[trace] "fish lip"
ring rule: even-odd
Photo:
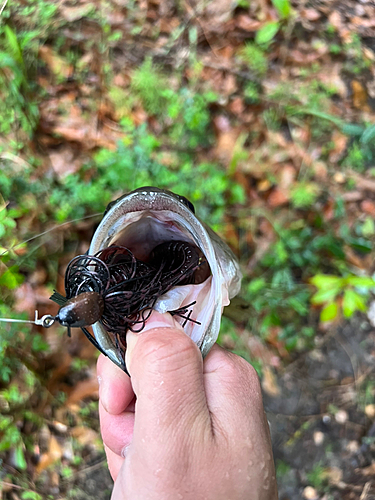
[[[219,329],[222,308],[221,299],[222,275],[217,262],[215,252],[209,235],[204,226],[190,209],[176,197],[174,193],[151,187],[144,187],[132,192],[119,198],[107,211],[92,238],[89,250],[89,255],[94,255],[102,249],[109,245],[114,236],[122,229],[121,220],[125,219],[128,214],[138,212],[173,212],[175,218],[174,222],[183,226],[197,246],[201,249],[205,256],[211,269],[212,279],[211,295],[213,302],[212,306],[213,312],[206,325],[201,324],[202,334],[197,344],[204,357],[216,340],[217,335],[212,336],[211,332]],[[95,337],[100,345],[107,344],[104,348],[114,363],[123,368],[123,361],[111,342],[108,334],[99,321],[92,326]],[[119,229],[114,231],[113,227]]]

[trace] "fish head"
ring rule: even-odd
[[[94,233],[89,250],[91,256],[112,245],[121,245],[129,249],[137,259],[146,261],[155,247],[162,243],[172,241],[186,241],[196,246],[202,253],[209,267],[192,285],[182,285],[173,288],[157,299],[154,309],[162,313],[178,309],[195,301],[191,317],[195,320],[186,322],[184,329],[201,350],[204,357],[218,338],[223,307],[229,304],[229,300],[239,292],[242,276],[237,259],[229,248],[216,233],[197,218],[192,203],[184,197],[156,187],[143,187],[135,190],[120,197],[109,205],[100,224]],[[111,337],[99,321],[92,326],[96,340],[109,357],[119,366],[123,368],[123,361]]]

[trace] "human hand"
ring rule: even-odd
[[[128,331],[126,361],[131,379],[108,359],[101,355],[98,364],[100,424],[110,471],[115,483],[111,499],[144,500],[167,500],[171,499],[202,500],[277,500],[277,492],[268,425],[264,412],[260,387],[255,370],[243,359],[215,345],[203,362],[199,349],[170,315],[155,312],[139,335]]]

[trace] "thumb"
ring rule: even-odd
[[[137,440],[150,443],[150,435],[155,445],[165,449],[166,440],[179,434],[186,439],[186,433],[198,432],[197,426],[201,426],[201,432],[206,427],[211,428],[210,417],[207,405],[203,382],[203,362],[201,354],[198,348],[169,313],[161,314],[154,310],[143,331],[137,334],[129,331],[127,335],[127,343],[126,360],[134,391],[137,397],[134,433],[132,446],[137,447]]]

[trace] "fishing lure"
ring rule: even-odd
[[[56,316],[51,318],[67,328],[69,337],[71,327],[80,327],[88,338],[102,353],[107,354],[85,327],[100,321],[107,331],[114,336],[116,346],[122,359],[124,359],[126,344],[126,334],[128,330],[138,332],[142,330],[158,298],[175,286],[194,283],[194,273],[203,262],[196,249],[188,242],[178,241],[172,243],[166,242],[157,246],[152,252],[148,263],[138,260],[128,248],[121,246],[112,246],[102,250],[94,256],[82,255],[73,258],[68,265],[65,274],[65,284],[66,298],[55,291],[50,298],[61,306]],[[170,312],[188,321],[197,322],[190,317],[192,310],[185,316],[194,302],[186,306]]]

